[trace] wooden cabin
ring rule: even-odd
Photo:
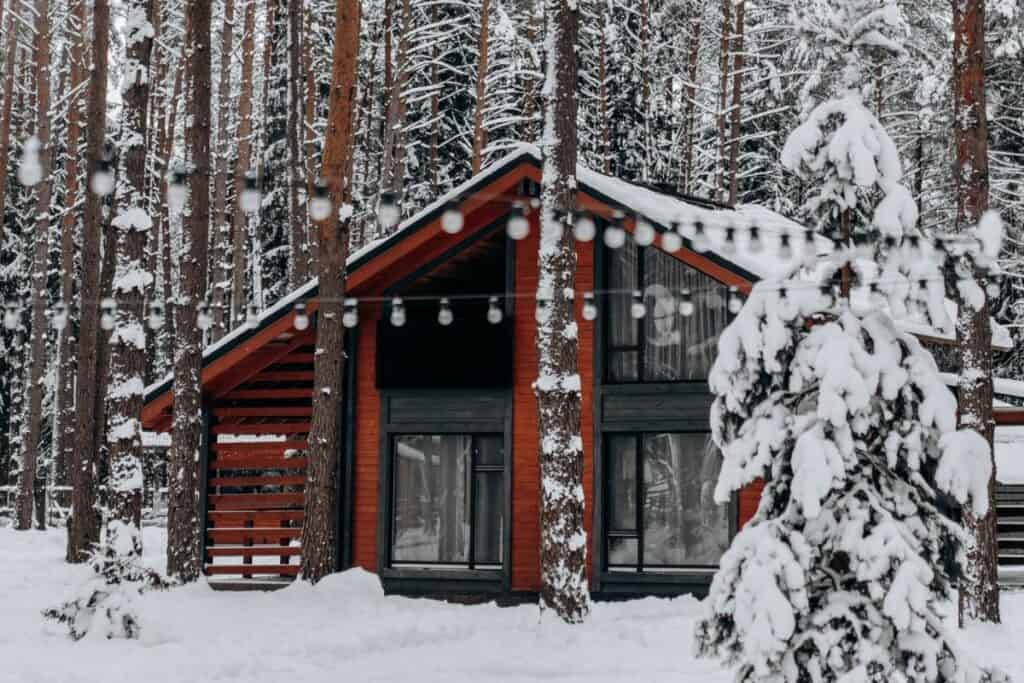
[[[339,475],[340,567],[358,566],[378,574],[387,592],[514,600],[534,598],[539,588],[539,482],[537,413],[532,385],[538,374],[534,340],[538,242],[538,212],[529,210],[530,235],[517,242],[506,236],[506,222],[517,203],[535,203],[541,176],[539,155],[534,147],[523,146],[401,225],[394,234],[351,255],[348,262],[347,295],[357,299],[358,323],[348,331],[342,465]],[[744,290],[784,266],[775,249],[783,232],[800,227],[756,206],[735,211],[610,178],[579,168],[579,204],[598,218],[598,240],[577,244],[577,300],[589,581],[595,596],[703,593],[729,540],[756,509],[760,490],[754,485],[721,507],[712,500],[721,458],[710,442],[708,372],[728,316],[728,287]],[[239,329],[205,351],[202,375],[205,437],[200,472],[205,571],[212,582],[264,587],[297,575],[303,509],[304,455],[311,417],[317,285],[312,281],[263,313],[257,325]],[[732,251],[712,234],[709,250],[698,254],[689,242],[673,253],[656,243],[639,247],[630,236],[622,248],[610,249],[600,240],[601,226],[621,211],[630,234],[641,220],[663,234],[677,218],[761,226],[765,252]],[[171,425],[172,389],[170,378],[147,389],[145,428],[165,432]],[[441,215],[454,202],[465,221],[457,235],[443,231]],[[591,322],[582,317],[583,293],[597,291],[598,317]],[[695,313],[682,317],[674,298],[681,289],[692,290]],[[307,329],[296,330],[294,305],[304,301],[313,319]],[[630,313],[633,290],[641,291],[649,315],[637,320]],[[402,297],[407,319],[401,327],[391,323],[392,298]],[[448,298],[454,320],[447,326],[438,323],[439,296]],[[502,321],[487,315],[495,295]]]

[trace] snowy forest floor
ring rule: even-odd
[[[56,604],[79,584],[87,569],[63,563],[65,537],[62,531],[18,532],[2,527],[0,541],[4,559],[0,567],[0,682],[112,683],[211,682],[226,683],[376,681],[512,682],[545,680],[596,683],[637,680],[682,683],[726,683],[732,677],[712,662],[694,660],[691,654],[692,625],[701,605],[691,598],[595,604],[590,621],[570,630],[549,617],[539,624],[537,607],[456,606],[433,601],[384,597],[374,576],[358,571],[330,577],[315,588],[300,583],[273,593],[214,592],[203,583],[146,596],[142,604],[142,639],[137,642],[90,639],[74,644],[61,626],[43,621],[39,610]],[[1024,681],[1024,653],[1017,642],[1024,631],[1024,592],[1004,594],[1002,627],[973,627],[964,634],[968,647],[984,664],[1003,667],[1016,681]],[[165,537],[163,529],[145,528],[146,560],[162,569]]]

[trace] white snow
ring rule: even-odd
[[[996,426],[995,433],[994,453],[996,465],[996,477],[999,482],[1006,484],[1024,484],[1024,426]]]

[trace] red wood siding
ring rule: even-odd
[[[353,491],[353,539],[352,550],[353,564],[369,571],[376,572],[377,497],[378,483],[380,401],[375,378],[376,315],[365,306],[360,309],[360,324],[358,330],[355,421],[355,451]]]
[[[738,495],[738,512],[737,516],[738,528],[742,528],[753,516],[757,509],[764,486],[763,480],[758,480],[743,488]]]

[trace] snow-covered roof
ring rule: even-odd
[[[1024,381],[998,377],[993,377],[993,392],[994,394],[1024,399]],[[943,382],[948,386],[956,387],[958,383],[958,377],[955,373],[945,372],[940,373]]]
[[[996,477],[999,482],[1006,484],[1024,484],[1024,426],[996,426],[995,431],[994,453],[996,465]]]
[[[780,235],[803,230],[803,226],[769,209],[753,205],[739,205],[734,209],[663,193],[602,174],[579,164],[577,171],[577,188],[585,194],[642,217],[664,231],[675,221],[687,226],[698,220],[708,227],[709,256],[740,275],[754,280],[781,276],[793,271],[802,260],[798,248],[788,261],[779,257]],[[468,180],[442,195],[414,215],[402,221],[388,237],[370,242],[349,255],[346,264],[350,273],[402,240],[440,214],[449,203],[463,199],[525,162],[541,165],[541,152],[535,145],[519,143],[509,146],[509,153]],[[256,323],[239,327],[203,350],[204,365],[264,327],[286,315],[297,302],[316,296],[319,281],[314,278],[261,312]],[[763,249],[754,254],[745,247],[750,234],[745,230],[736,230],[734,249],[725,248],[725,227],[745,228],[752,225],[759,226]],[[922,321],[908,320],[897,324],[910,333],[952,340],[951,336],[929,326]],[[146,388],[147,401],[168,390],[172,382],[172,374],[168,375]],[[824,257],[832,244],[824,238],[819,238],[818,253]],[[1008,333],[994,328],[994,336],[1000,341],[1008,340]]]

